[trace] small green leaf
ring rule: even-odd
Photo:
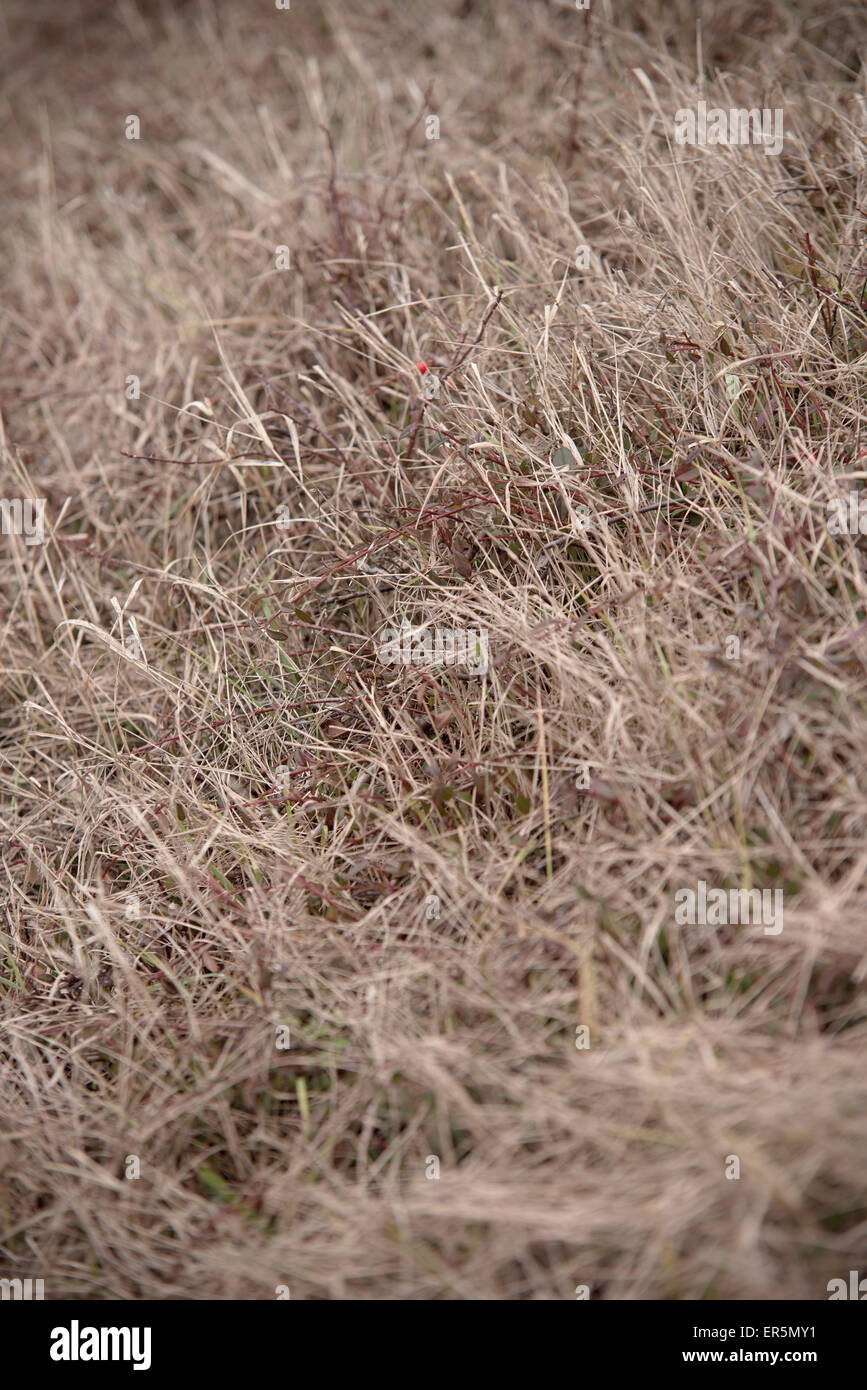
[[[224,1178],[206,1164],[201,1164],[196,1171],[197,1177],[210,1196],[215,1200],[233,1204],[238,1200],[236,1195]]]

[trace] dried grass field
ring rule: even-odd
[[[50,1298],[414,1300],[762,1300],[827,1298],[827,1282],[867,1263],[867,687],[867,586],[858,497],[867,477],[867,20],[862,4],[590,0],[370,0],[2,2],[0,187],[0,597],[0,1278],[43,1277]],[[698,106],[783,112],[783,144],[679,142],[676,115]],[[781,902],[780,918],[686,920],[677,903],[702,888],[740,902]],[[463,664],[424,647],[424,633],[466,637]],[[409,661],[382,659],[389,628],[420,644]]]

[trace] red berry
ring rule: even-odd
[[[426,363],[423,361],[416,363],[418,371],[422,374],[426,373],[428,369]]]

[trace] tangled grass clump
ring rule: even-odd
[[[4,895],[0,1096],[0,1275],[47,1275],[47,1297],[102,1298],[296,1298],[553,1298],[666,1299],[820,1298],[865,1250],[864,1139],[867,593],[862,536],[827,525],[836,502],[865,485],[867,131],[859,8],[731,0],[703,11],[698,59],[694,6],[463,3],[271,8],[143,1],[47,21],[13,3],[0,257],[5,266],[0,363],[3,496],[45,498],[45,544],[0,536],[3,621],[0,798]],[[723,106],[783,108],[784,150],[677,145],[673,115],[703,95]],[[674,894],[697,885],[783,893],[784,925],[678,923]],[[402,628],[485,633],[487,668],[381,660],[382,632]]]

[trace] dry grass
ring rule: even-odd
[[[867,1249],[865,1033],[867,589],[860,538],[828,534],[827,502],[864,480],[867,123],[860,9],[742,0],[706,7],[699,51],[693,5],[411,3],[47,5],[5,4],[1,394],[4,497],[47,498],[47,543],[2,537],[3,1072],[0,1081],[0,1274],[45,1277],[47,1297],[116,1298],[300,1298],[571,1298],[581,1282],[602,1298],[816,1298]],[[784,108],[785,153],[674,145],[673,113],[697,101],[700,52],[709,104]],[[376,658],[375,634],[402,619],[488,629],[491,668],[483,679],[441,667],[388,667]],[[673,893],[697,882],[784,890],[785,928],[677,926]],[[420,358],[444,381],[422,411]],[[123,138],[128,115],[140,116],[141,140]]]

